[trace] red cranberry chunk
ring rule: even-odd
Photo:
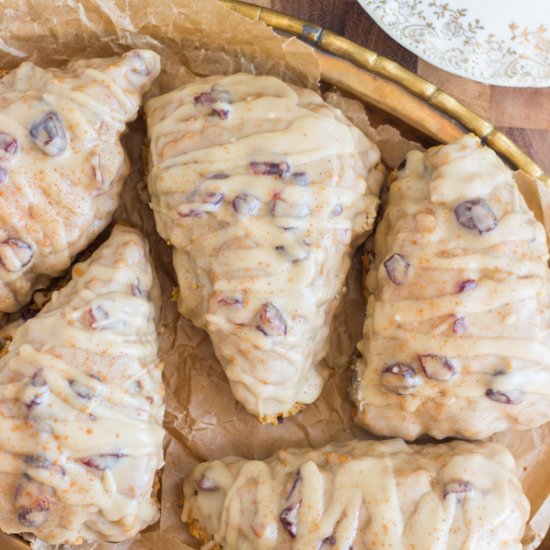
[[[49,392],[49,388],[44,379],[35,381],[34,376],[31,380],[31,386],[39,388],[34,393],[30,399],[26,403],[27,410],[31,410],[35,407],[43,404],[46,397]],[[35,385],[35,382],[41,382],[44,381],[38,386]]]
[[[18,143],[16,139],[12,136],[4,132],[0,132],[0,160],[11,160],[18,150]]]
[[[245,193],[236,196],[232,203],[233,208],[236,213],[242,215],[247,215],[249,216],[257,214],[261,207],[261,203],[259,199],[253,195]]]
[[[29,306],[22,309],[20,316],[23,321],[26,321],[36,316],[38,312],[34,307],[30,306]]]
[[[31,380],[31,385],[34,387],[42,387],[47,385],[47,383],[43,375],[43,370],[44,369],[40,368],[34,374]]]
[[[250,167],[253,173],[257,175],[264,175],[273,176],[284,177],[288,175],[290,171],[290,167],[288,163],[284,161],[278,162],[251,162]]]
[[[289,534],[293,538],[295,538],[297,533],[297,519],[298,511],[300,506],[300,502],[296,502],[283,510],[280,514],[279,518],[283,527]]]
[[[291,487],[287,496],[286,495],[286,500],[290,500],[296,489],[301,479],[300,470],[297,470],[294,477]]]
[[[496,228],[498,222],[495,214],[490,206],[485,199],[479,198],[468,200],[457,205],[454,210],[457,221],[463,227],[470,230],[476,231],[480,234],[488,232]]]
[[[49,156],[57,156],[63,153],[67,149],[68,139],[64,124],[62,120],[57,113],[50,111],[38,121],[32,125],[29,131],[30,136],[36,147]]]
[[[138,278],[135,284],[134,282],[131,286],[131,291],[133,296],[145,299],[145,300],[149,301],[151,298],[149,291],[143,290],[140,285],[140,281]]]
[[[522,390],[518,390],[498,391],[490,388],[486,390],[485,395],[490,399],[499,403],[506,404],[518,404],[524,401],[525,396]]]
[[[434,380],[443,381],[448,381],[456,374],[456,370],[454,366],[446,357],[432,354],[424,354],[418,356],[422,369],[426,377]]]
[[[258,320],[256,328],[266,336],[270,337],[273,336],[283,336],[287,334],[287,326],[286,321],[279,309],[272,303],[268,302],[263,304],[260,308],[258,315]]]
[[[99,305],[95,305],[89,309],[88,314],[88,319],[90,328],[95,329],[101,329],[103,324],[109,317],[107,312],[104,308]]]
[[[309,175],[305,172],[294,172],[290,176],[294,182],[298,185],[303,186],[307,185],[310,183],[310,179]]]
[[[469,279],[462,281],[459,286],[458,292],[460,293],[471,290],[475,289],[477,287],[477,283],[475,279]]]
[[[218,485],[210,478],[204,475],[201,478],[195,481],[195,486],[197,490],[205,492],[214,492],[219,490]]]
[[[447,483],[444,488],[444,498],[450,495],[457,495],[459,498],[473,491],[473,487],[468,481],[462,480],[454,480]]]
[[[79,461],[87,467],[102,471],[110,469],[116,466],[121,459],[126,457],[126,454],[116,453],[114,454],[102,454],[84,458]]]
[[[183,218],[189,218],[187,217],[196,218],[202,217],[206,214],[203,211],[194,209],[189,209],[191,210],[178,211],[178,215]]]
[[[65,475],[65,471],[62,466],[56,465],[46,458],[38,455],[28,455],[23,458],[24,462],[31,467],[50,470],[61,475]]]
[[[322,542],[322,545],[330,546],[334,546],[336,543],[336,538],[334,534],[324,538]]]
[[[0,243],[0,263],[7,271],[14,272],[19,271],[30,263],[33,257],[33,249],[29,244],[21,240],[13,238],[9,238]]]
[[[458,335],[467,332],[468,329],[466,321],[463,317],[457,316],[459,317],[456,317],[451,326],[454,333]]]
[[[403,363],[394,363],[384,368],[381,374],[381,384],[386,390],[398,395],[402,395],[412,393],[420,385],[421,381],[416,372],[413,366]]]
[[[408,261],[402,254],[396,253],[383,262],[388,277],[393,284],[400,285],[406,280],[410,266]]]
[[[23,525],[30,528],[37,527],[46,521],[50,507],[50,503],[55,499],[55,493],[54,489],[33,479],[24,473],[16,488],[14,502],[18,512],[18,520]]]
[[[210,175],[205,179],[211,180],[215,180],[226,179],[230,177],[230,175],[226,173],[215,173]]]
[[[232,297],[229,296],[221,298],[218,301],[219,304],[224,305],[230,306],[237,305],[241,305],[242,303],[242,299],[238,297]]]
[[[93,395],[93,391],[84,385],[79,382],[75,380],[69,380],[69,384],[71,388],[76,395],[82,399],[87,400],[92,399]]]

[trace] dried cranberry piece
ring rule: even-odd
[[[477,281],[474,279],[469,279],[462,281],[459,286],[458,292],[461,293],[465,291],[474,290],[477,286]]]
[[[334,534],[324,538],[322,542],[322,545],[333,546],[336,544],[336,538]]]
[[[82,399],[87,400],[92,399],[93,395],[93,391],[81,383],[75,380],[69,380],[69,384],[71,388],[76,395]]]
[[[250,167],[253,173],[257,175],[265,175],[283,177],[287,176],[290,172],[290,168],[289,164],[285,161],[278,162],[251,162]]]
[[[12,136],[4,132],[0,132],[0,160],[5,160],[3,161],[11,160],[18,150],[18,143],[16,139]]]
[[[488,232],[496,228],[498,222],[494,212],[486,200],[482,198],[476,198],[459,203],[454,210],[455,216],[459,224],[463,227],[467,229],[476,231],[480,234]]]
[[[448,381],[456,374],[456,370],[453,364],[449,360],[449,359],[443,356],[432,354],[423,354],[418,356],[422,369],[426,377],[434,380],[443,381]]]
[[[178,211],[178,215],[183,218],[191,217],[193,218],[197,218],[205,216],[205,212],[199,210],[193,209],[191,209],[181,212]]]
[[[410,264],[404,256],[398,253],[394,253],[383,263],[388,277],[393,284],[400,285],[406,280],[410,266]]]
[[[258,320],[256,328],[266,336],[283,336],[287,334],[287,326],[286,321],[280,310],[275,305],[270,302],[268,302],[261,305],[258,315]]]
[[[32,318],[33,318],[37,315],[38,311],[33,307],[29,306],[22,309],[20,316],[23,321],[27,321]]]
[[[100,471],[111,469],[123,458],[125,458],[127,455],[120,453],[116,453],[112,454],[105,454],[97,455],[80,459],[80,462],[86,466]]]
[[[473,491],[473,487],[468,481],[462,480],[454,480],[447,483],[444,488],[444,498],[450,495],[457,495],[459,498]]]
[[[18,521],[23,525],[27,527],[37,527],[46,521],[50,507],[50,503],[55,497],[55,492],[52,488],[33,479],[26,474],[23,474],[16,488],[14,502],[18,512]]]
[[[14,272],[18,271],[28,265],[31,261],[33,257],[33,249],[29,244],[19,239],[13,238],[9,238],[0,243],[0,263],[7,271]]]
[[[31,385],[34,387],[42,387],[47,385],[47,381],[45,379],[43,375],[43,369],[41,368],[36,371],[31,379]]]
[[[219,490],[218,485],[210,478],[204,475],[201,478],[195,481],[195,486],[199,491],[208,492],[214,492]]]
[[[459,316],[457,316],[454,320],[452,324],[452,329],[455,334],[461,334],[466,333],[468,329],[466,321],[463,317]]]
[[[208,176],[206,179],[211,180],[217,180],[226,179],[230,177],[230,175],[226,173],[215,173],[213,174]]]
[[[309,184],[310,183],[310,179],[309,175],[305,172],[294,172],[290,176],[295,183],[301,186],[304,186]]]
[[[131,286],[131,291],[133,296],[145,299],[145,300],[149,301],[151,298],[149,291],[143,290],[140,285],[140,281],[138,277],[136,284],[134,282]]]
[[[420,385],[421,381],[417,374],[417,373],[413,366],[403,363],[397,362],[386,367],[382,370],[381,377],[381,385],[387,390],[398,395],[402,395],[411,393]]]
[[[56,112],[52,111],[47,113],[38,121],[31,126],[29,133],[36,147],[49,156],[57,156],[64,152],[67,147],[68,139],[64,123]]]
[[[279,518],[281,523],[283,527],[289,534],[293,538],[295,538],[297,533],[297,517],[298,511],[301,503],[302,502],[298,501],[281,511]]]
[[[256,196],[249,194],[245,193],[236,196],[233,201],[232,204],[234,210],[237,214],[246,215],[255,215],[259,210],[261,206],[261,202]]]
[[[194,103],[197,105],[203,105],[210,106],[213,113],[214,113],[220,118],[224,120],[228,119],[230,115],[230,108],[227,106],[219,106],[216,104],[223,103],[227,104],[231,103],[231,98],[229,92],[220,85],[218,84],[212,86],[210,91],[203,92],[194,97]]]
[[[490,388],[486,390],[485,395],[490,399],[499,403],[506,404],[518,404],[524,401],[525,395],[523,391],[519,390],[509,390],[505,392],[496,390]]]
[[[230,306],[237,305],[241,305],[242,303],[242,299],[238,297],[231,297],[227,296],[229,297],[224,297],[219,299],[218,302],[220,304]]]
[[[224,194],[219,192],[206,192],[204,193],[200,193],[195,196],[194,202],[201,202],[205,204],[211,204],[217,206],[223,202]]]
[[[101,329],[103,324],[109,317],[107,312],[102,306],[98,305],[93,305],[88,311],[88,321],[90,328],[95,329]]]
[[[300,470],[297,470],[294,477],[291,487],[287,496],[286,495],[286,500],[290,500],[299,483],[301,479]]]

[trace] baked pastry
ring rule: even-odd
[[[372,432],[411,440],[424,433],[440,439],[450,436],[481,439],[508,428],[524,429],[539,426],[550,419],[550,318],[548,250],[544,228],[527,207],[511,173],[494,152],[469,135],[452,144],[432,149],[426,153],[410,152],[406,164],[391,185],[387,207],[376,233],[375,258],[365,283],[370,293],[363,340],[358,346],[364,357],[358,362],[354,394],[358,409],[358,421]]]
[[[0,79],[0,312],[13,312],[28,302],[34,289],[47,285],[49,279],[65,272],[76,254],[88,246],[112,218],[129,165],[119,139],[125,128],[126,123],[136,118],[142,95],[148,89],[160,70],[159,55],[148,50],[133,50],[118,58],[88,60],[71,63],[63,70],[52,69],[44,70],[27,61]]]
[[[137,231],[117,225],[109,239],[86,261],[73,267],[72,279],[66,286],[52,295],[52,299],[39,313],[16,330],[7,352],[0,361],[0,528],[7,533],[31,533],[49,544],[65,543],[76,544],[85,541],[119,541],[131,537],[159,517],[154,487],[156,473],[163,463],[163,387],[157,349],[154,302],[158,298],[145,240]]]
[[[183,518],[193,535],[202,542],[213,541],[207,548],[230,550],[328,550],[332,548],[357,550],[406,549],[433,550],[522,550],[521,539],[529,513],[529,504],[514,473],[515,462],[506,448],[494,443],[454,442],[440,445],[408,446],[401,439],[381,441],[354,441],[326,446],[318,450],[306,449],[283,450],[264,462],[230,458],[199,464],[185,480]]]
[[[174,246],[174,263],[179,285],[178,311],[209,333],[216,353],[228,377],[235,397],[253,414],[266,423],[296,412],[305,404],[312,403],[320,393],[329,370],[321,363],[327,352],[327,338],[333,314],[343,290],[353,248],[373,224],[382,176],[376,169],[380,151],[317,93],[288,85],[273,77],[238,74],[201,79],[163,96],[151,99],[145,106],[150,144],[148,181],[158,232]]]

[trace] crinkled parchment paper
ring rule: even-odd
[[[133,541],[117,544],[84,545],[86,549],[178,550],[198,548],[180,520],[182,478],[197,462],[232,454],[250,458],[266,458],[280,448],[290,446],[319,446],[331,441],[370,436],[352,423],[352,406],[347,397],[356,342],[360,339],[364,312],[361,251],[357,252],[348,281],[348,290],[334,326],[329,362],[336,370],[318,401],[279,426],[262,426],[234,400],[222,369],[215,358],[207,335],[178,314],[170,296],[176,281],[171,262],[172,252],[156,233],[144,180],[141,150],[145,135],[143,119],[137,119],[124,140],[134,168],[125,186],[122,204],[116,217],[141,228],[149,239],[155,264],[163,290],[163,303],[159,322],[161,358],[165,364],[166,404],[166,465],[162,473],[160,522],[144,531]],[[259,21],[249,21],[224,8],[214,0],[101,0],[3,0],[0,11],[0,68],[13,68],[26,58],[44,66],[59,66],[74,58],[116,55],[132,47],[151,48],[162,55],[163,71],[152,92],[162,93],[199,75],[245,71],[276,75],[292,83],[316,88],[320,77],[318,54],[297,40],[277,35]],[[518,460],[523,483],[534,509],[529,541],[540,541],[550,521],[550,426],[538,430],[502,434],[495,438],[508,446]],[[422,145],[401,138],[399,131],[385,123],[373,129],[361,104],[331,91],[324,96],[347,113],[351,120],[380,145],[385,163],[392,168],[401,161],[406,151]],[[550,212],[548,191],[534,180],[519,174],[518,179],[532,209],[549,226]],[[21,539],[0,534],[0,549],[19,550],[28,547]],[[47,546],[35,541],[33,547],[45,550]],[[376,112],[376,121],[384,121],[383,114]]]

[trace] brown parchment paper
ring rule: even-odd
[[[145,126],[141,118],[132,124],[124,142],[133,166],[115,219],[127,221],[140,228],[148,238],[164,296],[158,325],[166,388],[166,464],[161,476],[161,519],[133,540],[117,544],[82,545],[85,550],[189,550],[199,548],[180,520],[182,479],[197,462],[232,455],[263,459],[286,446],[319,446],[332,441],[371,437],[354,424],[348,390],[357,342],[361,336],[365,305],[362,287],[362,250],[357,252],[347,282],[347,292],[335,320],[328,361],[335,371],[317,402],[279,426],[262,426],[234,400],[222,369],[213,354],[208,336],[179,315],[170,297],[176,281],[169,247],[158,237],[149,207],[142,160]],[[295,39],[279,36],[259,21],[246,20],[212,0],[3,0],[0,4],[0,69],[10,69],[27,59],[44,66],[59,66],[75,58],[117,55],[133,47],[150,48],[162,55],[163,70],[150,95],[163,93],[199,75],[245,71],[278,76],[292,83],[317,89],[320,77],[319,53]],[[522,482],[533,507],[525,548],[536,548],[550,524],[550,425],[537,430],[501,434],[494,438],[507,446],[518,460]],[[397,166],[408,150],[425,145],[404,139],[395,125],[384,124],[384,114],[376,111],[376,128],[371,124],[362,104],[330,90],[324,98],[344,111],[359,128],[380,145],[384,162],[391,168]],[[518,180],[535,214],[550,228],[550,194],[539,182],[519,173]],[[0,533],[0,550],[21,550],[29,546],[21,538]],[[49,550],[50,546],[32,540],[33,549]]]

